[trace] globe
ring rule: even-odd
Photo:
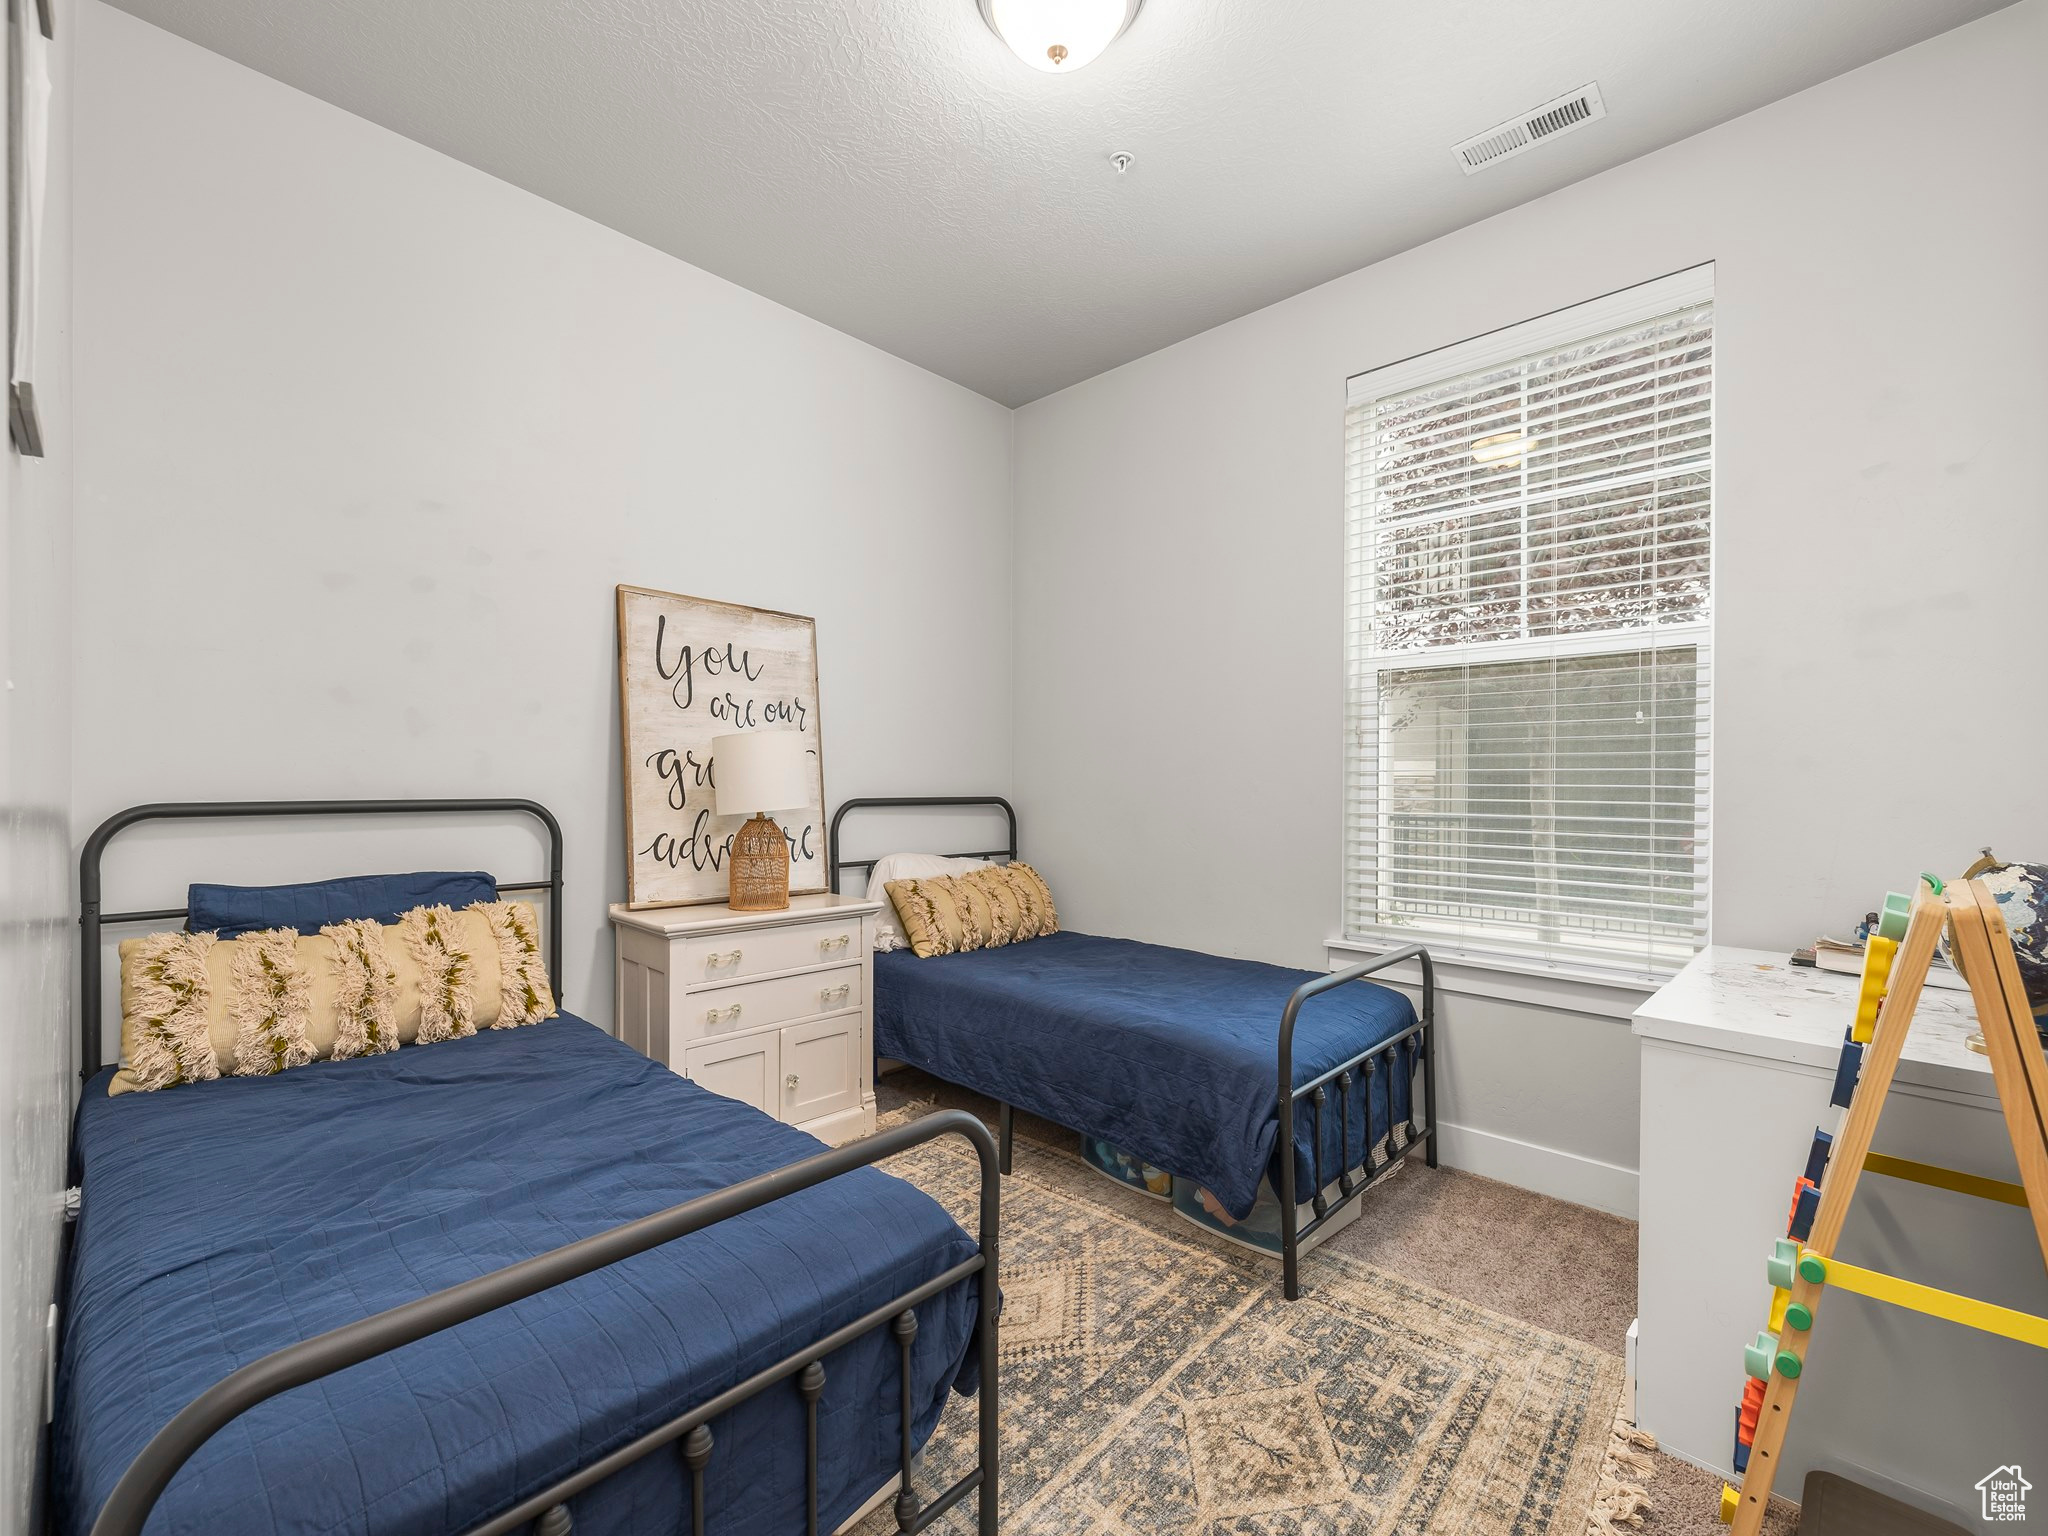
[[[1980,880],[1996,900],[2012,938],[2020,974],[2030,1006],[2038,1023],[2048,1016],[2048,863],[2006,863],[1975,871],[1973,877]]]

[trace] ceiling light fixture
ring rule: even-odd
[[[1041,71],[1064,74],[1071,73],[1096,59],[1133,21],[1143,0],[976,0],[986,23],[1020,59]]]

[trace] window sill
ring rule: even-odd
[[[1646,978],[1467,951],[1419,937],[1411,942],[1425,943],[1434,961],[1439,991],[1626,1021],[1664,983]],[[1327,963],[1332,970],[1402,947],[1406,944],[1380,944],[1333,938],[1326,940]],[[1397,985],[1420,986],[1420,965],[1412,961],[1400,964],[1378,977]]]

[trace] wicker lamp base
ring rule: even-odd
[[[775,911],[788,909],[790,872],[787,842],[780,827],[765,814],[756,814],[734,835],[729,856],[729,907],[736,911]]]

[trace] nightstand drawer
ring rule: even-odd
[[[819,965],[857,960],[862,928],[858,916],[737,932],[692,937],[683,946],[682,973],[676,981],[690,987]]]
[[[859,1006],[861,1001],[861,966],[852,964],[829,969],[699,990],[683,998],[682,1025],[686,1038],[695,1039],[749,1030]]]

